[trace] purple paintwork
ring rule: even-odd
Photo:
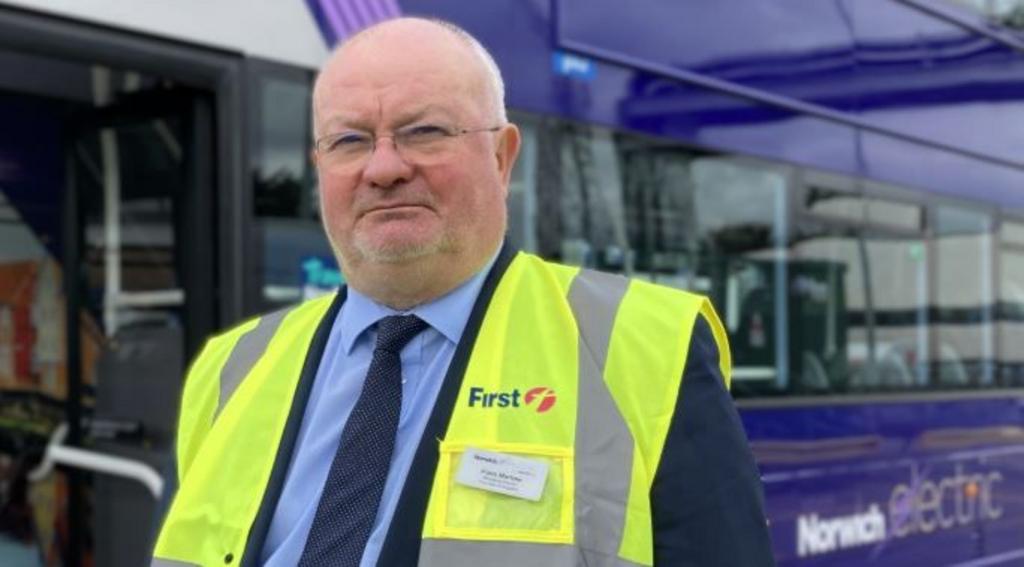
[[[333,45],[338,41],[364,28],[381,21],[400,16],[401,12],[396,0],[307,0],[307,4],[312,12],[328,45]]]
[[[978,558],[1003,556],[1009,562],[992,565],[1024,564],[1024,432],[1024,398],[1019,394],[1002,398],[953,401],[909,401],[775,408],[744,408],[741,413],[764,480],[774,543],[780,566],[926,565],[969,565]],[[866,524],[874,512],[886,526],[877,539]]]

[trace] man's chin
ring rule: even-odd
[[[441,238],[426,242],[418,242],[412,241],[377,243],[356,242],[356,249],[365,261],[383,264],[398,264],[407,263],[443,252],[448,248],[445,240]]]

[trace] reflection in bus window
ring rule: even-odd
[[[560,143],[556,155],[560,155],[558,175],[555,179],[561,179],[559,205],[556,210],[561,212],[557,223],[560,228],[557,255],[570,264],[594,266],[615,271],[628,271],[626,264],[625,217],[622,198],[622,180],[615,142],[610,131],[601,128],[570,125],[548,126],[545,130],[553,133]]]
[[[928,261],[921,238],[913,235],[902,235],[872,227],[862,236],[859,262],[852,267],[851,283],[862,286],[863,302],[854,308],[850,319],[852,344],[860,345],[859,352],[851,356],[860,370],[851,377],[851,388],[856,389],[904,389],[928,386],[925,368],[927,345],[928,289],[927,285]]]
[[[320,226],[317,190],[314,171],[310,158],[312,143],[311,125],[309,120],[312,80],[308,74],[285,70],[274,64],[261,62],[251,67],[253,124],[252,143],[253,204],[255,213],[253,247],[254,271],[261,284],[254,311],[270,310],[332,289],[344,280]]]
[[[785,389],[793,376],[799,375],[799,361],[793,357],[793,338],[785,315],[789,309],[791,277],[795,273],[790,270],[784,247],[786,224],[785,198],[788,180],[779,170],[742,164],[730,158],[703,157],[693,160],[691,171],[695,202],[690,223],[695,224],[703,263],[700,272],[712,286],[690,285],[691,290],[710,295],[736,329],[729,336],[735,354],[733,376],[738,389]]]
[[[733,393],[738,396],[812,395],[969,388],[1024,383],[1024,357],[1012,346],[1024,341],[1024,223],[1001,223],[999,257],[995,257],[992,216],[949,201],[933,206],[921,193],[876,182],[698,150],[597,127],[519,114],[514,117],[524,130],[524,161],[515,169],[510,196],[510,239],[514,245],[563,262],[612,271],[710,296],[728,331],[733,357]]]
[[[993,323],[991,315],[992,299],[992,275],[991,222],[988,215],[963,208],[941,206],[936,209],[934,229],[935,268],[934,272],[933,323],[931,330],[929,360],[932,382],[940,386],[953,387],[981,384],[991,384],[994,380],[994,356]]]
[[[311,86],[307,83],[270,76],[259,78],[257,102],[259,112],[258,133],[253,154],[253,168],[256,215],[263,217],[309,217],[315,213],[317,200],[312,182],[312,174],[308,151],[310,142],[309,103]]]
[[[1024,0],[949,0],[952,2],[977,12],[993,23],[1017,30],[1024,30]]]
[[[798,384],[803,392],[831,392],[849,387],[858,388],[875,376],[863,362],[869,359],[870,345],[862,324],[858,327],[856,313],[862,313],[865,303],[865,287],[861,262],[863,243],[857,231],[863,214],[863,203],[859,195],[843,192],[826,192],[817,187],[809,187],[805,211],[816,214],[798,216],[790,242],[791,269],[795,271],[791,297],[791,340],[801,343],[793,365],[800,367]],[[835,215],[837,207],[822,204],[837,200],[847,214]],[[817,217],[823,210],[827,214]]]
[[[998,378],[1001,385],[1008,386],[1024,386],[1024,351],[1021,347],[1024,343],[1024,223],[1003,222],[1000,232],[999,272],[997,314],[997,332],[999,337],[998,352]]]

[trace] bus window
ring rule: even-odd
[[[1024,351],[1020,347],[1024,342],[1024,223],[1012,222],[1003,222],[1000,232],[999,272],[997,314],[999,343],[998,348],[998,380],[1002,386],[1024,386]]]
[[[864,379],[861,363],[869,350],[863,334],[857,326],[857,314],[864,312],[866,283],[862,274],[863,261],[862,227],[865,211],[863,198],[847,180],[830,179],[804,171],[803,189],[798,195],[797,213],[788,248],[792,281],[790,288],[791,350],[798,373],[794,372],[798,391],[810,393],[831,393],[857,387]]]
[[[932,384],[941,387],[962,387],[974,385],[991,385],[994,381],[995,344],[991,308],[993,304],[992,289],[992,222],[987,214],[964,208],[941,206],[935,210],[933,231],[935,260],[932,304],[934,311],[928,360]]]
[[[252,238],[255,287],[248,290],[252,297],[248,310],[256,312],[295,302],[334,289],[344,281],[319,221],[318,198],[314,169],[310,160],[312,141],[310,110],[312,77],[310,73],[269,62],[255,60],[250,63],[251,157],[255,238]]]
[[[555,120],[543,119],[536,122],[536,181],[532,185],[536,191],[536,248],[542,255],[574,265],[589,266],[609,271],[630,273],[632,269],[626,254],[628,247],[626,236],[622,178],[616,140],[610,130],[598,127],[582,126]]]
[[[513,113],[509,119],[519,127],[522,141],[519,155],[511,174],[507,200],[508,214],[507,238],[512,245],[524,250],[533,251],[537,249],[537,239],[538,221],[537,186],[538,180],[535,174],[539,157],[538,152],[538,128],[536,122],[526,116]]]
[[[733,352],[733,384],[737,393],[782,391],[794,386],[790,383],[801,363],[793,358],[789,290],[794,272],[785,252],[787,175],[785,169],[760,166],[726,157],[700,157],[693,160],[691,167],[694,201],[691,221],[696,227],[697,247],[703,260],[699,272],[713,282],[712,288],[698,291],[710,294],[731,325],[730,341]],[[827,388],[827,378],[819,372],[813,379],[815,388]]]

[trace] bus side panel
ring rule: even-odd
[[[768,408],[744,408],[741,413],[763,478],[768,514],[779,566],[932,565],[966,565],[980,557],[1024,560],[1024,429],[1020,428],[1024,399],[1017,395],[999,398],[952,401],[917,401]]]

